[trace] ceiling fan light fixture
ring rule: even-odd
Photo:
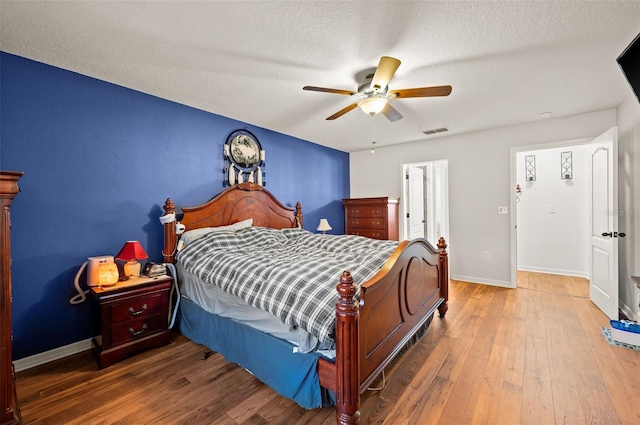
[[[377,97],[373,96],[363,100],[359,105],[364,112],[369,115],[374,115],[382,111],[388,102],[388,99],[384,97]]]

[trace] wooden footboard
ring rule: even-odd
[[[368,387],[420,329],[438,308],[441,318],[446,314],[448,297],[448,260],[445,241],[441,237],[436,250],[424,239],[402,242],[380,272],[361,286],[359,306],[355,296],[357,290],[349,271],[344,271],[337,289],[340,297],[336,307],[336,362],[332,363],[322,359],[319,363],[320,384],[336,393],[337,424],[359,424],[360,395]]]

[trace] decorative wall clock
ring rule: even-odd
[[[248,130],[241,129],[233,131],[228,137],[224,145],[224,151],[225,167],[223,171],[225,175],[225,185],[231,186],[237,183],[249,182],[256,183],[262,186],[266,185],[265,176],[265,152],[262,148],[257,138]]]

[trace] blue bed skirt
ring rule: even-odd
[[[320,355],[316,353],[293,353],[294,345],[288,342],[238,323],[233,320],[210,314],[188,299],[182,298],[180,302],[179,317],[179,331],[191,340],[223,355],[227,361],[235,363],[248,370],[257,378],[285,397],[293,400],[306,409],[311,409],[329,405],[331,402],[324,389],[320,387],[317,366]]]

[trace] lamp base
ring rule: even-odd
[[[139,277],[140,276],[141,266],[140,264],[137,260],[133,259],[135,260],[130,260],[125,263],[123,267],[123,271],[125,276]]]

